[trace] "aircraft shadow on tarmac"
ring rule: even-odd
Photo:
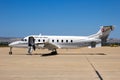
[[[41,56],[45,57],[46,56],[54,56],[58,54],[50,53],[46,53],[48,54],[42,54]]]
[[[62,53],[55,54],[57,53],[51,53],[53,52],[49,53],[43,54],[39,53],[35,53],[30,55],[41,55],[43,57],[49,56],[62,55],[107,55],[104,53],[79,53],[81,54],[75,53],[70,53],[68,54],[64,53],[60,54]],[[29,55],[28,53],[27,55]]]
[[[59,54],[52,52],[51,53],[47,53],[43,54],[40,53],[28,54],[25,55],[40,55],[44,57],[50,56],[54,56]]]

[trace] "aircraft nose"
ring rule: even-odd
[[[13,42],[9,44],[9,47],[12,47],[14,44],[14,42]]]
[[[20,41],[16,41],[11,43],[10,42],[9,47],[13,47],[17,45],[19,42]]]

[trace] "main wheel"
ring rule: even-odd
[[[57,51],[52,51],[54,52],[50,52],[52,53],[50,54],[57,55]]]

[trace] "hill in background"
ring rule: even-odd
[[[11,37],[0,37],[0,43],[3,42],[11,43],[12,42],[16,41],[21,40],[21,38]]]

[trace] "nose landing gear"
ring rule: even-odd
[[[10,47],[9,55],[12,55],[12,47]]]

